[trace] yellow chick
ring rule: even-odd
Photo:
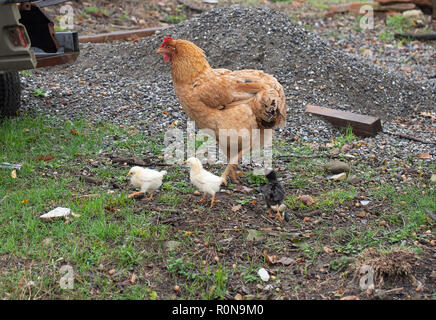
[[[205,170],[202,165],[199,159],[193,157],[189,157],[186,162],[190,168],[190,179],[191,183],[195,186],[202,192],[204,192],[204,195],[200,202],[204,202],[208,194],[212,195],[212,199],[210,207],[211,209],[214,205],[216,192],[219,192],[220,186],[223,182],[223,178],[215,175]]]
[[[140,188],[140,192],[136,192],[129,195],[129,199],[130,198],[134,197],[140,194],[145,194],[146,192],[151,191],[151,194],[149,198],[143,199],[149,201],[153,200],[153,196],[156,189],[158,189],[162,184],[163,176],[168,172],[164,171],[158,171],[146,168],[138,167],[140,166],[136,166],[131,168],[127,176],[130,177],[131,184],[135,187]]]

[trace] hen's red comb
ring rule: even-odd
[[[168,36],[169,37],[165,37],[161,46],[162,47],[168,42],[174,40],[173,38]]]

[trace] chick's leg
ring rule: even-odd
[[[150,197],[146,198],[145,198],[142,200],[148,201],[152,201],[153,199],[154,191],[154,189],[151,193]]]
[[[268,217],[273,218],[275,217],[273,216],[271,211],[271,207],[269,207],[268,210]]]
[[[206,200],[207,194],[208,193],[204,193],[203,197],[197,202],[202,203]]]
[[[214,205],[215,201],[215,194],[213,194],[211,203],[210,207],[211,209]]]
[[[146,193],[142,192],[135,192],[130,194],[129,193],[128,198],[132,198],[136,197],[140,195],[144,195]]]
[[[277,209],[276,219],[280,221],[281,223],[283,220],[283,219],[280,213],[279,208],[279,206],[278,203],[276,207]]]

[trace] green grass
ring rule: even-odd
[[[101,13],[108,16],[110,14],[109,11],[103,8],[99,8],[94,4],[90,6],[85,6],[84,9],[85,13],[90,14]]]
[[[298,267],[306,275],[324,254],[324,246],[331,248],[335,255],[326,260],[330,269],[336,271],[346,268],[348,261],[368,247],[387,248],[405,246],[418,250],[414,240],[426,241],[425,230],[431,229],[427,212],[436,210],[434,186],[423,187],[425,180],[415,184],[397,184],[388,180],[403,172],[404,163],[388,163],[379,168],[373,168],[364,160],[351,164],[351,174],[355,170],[366,183],[357,186],[346,182],[329,182],[323,167],[326,159],[313,157],[317,153],[304,141],[290,143],[274,142],[274,155],[289,156],[277,171],[280,178],[292,174],[282,182],[287,191],[286,202],[292,217],[290,224],[282,225],[283,228],[300,229],[295,233],[274,231],[276,237],[263,230],[264,239],[255,247],[242,236],[247,226],[260,231],[266,222],[250,209],[263,204],[260,197],[254,205],[252,194],[233,193],[229,196],[222,195],[220,212],[212,212],[206,207],[184,201],[195,189],[188,180],[188,169],[184,166],[174,165],[166,167],[167,174],[150,208],[143,202],[128,198],[127,167],[111,163],[106,154],[156,158],[162,154],[164,134],[149,137],[138,127],[122,127],[109,123],[90,123],[84,120],[71,121],[59,119],[48,119],[41,116],[24,116],[20,118],[0,120],[0,162],[19,163],[23,166],[13,178],[11,169],[0,169],[0,265],[0,299],[174,299],[225,299],[230,279],[235,277],[247,286],[255,286],[261,281],[256,271],[268,265],[262,254],[264,248],[270,255],[287,256],[304,259]],[[43,223],[38,216],[59,206],[71,208],[75,216]],[[70,265],[74,272],[74,290],[60,288],[60,267]],[[365,225],[355,214],[359,210],[353,206],[363,193],[370,202]],[[241,179],[242,184],[253,189],[266,183],[265,177],[248,172]],[[225,244],[218,241],[217,230],[227,229],[220,236],[238,243],[238,259],[234,259]],[[336,147],[354,142],[356,138],[349,129],[332,138]],[[293,276],[275,266],[277,278],[288,279],[297,292],[305,288],[295,284]],[[434,164],[410,159],[406,163],[435,171]],[[79,179],[85,171],[104,185],[92,185]],[[297,197],[309,193],[316,203],[306,207]],[[310,221],[304,221],[295,214],[319,210]],[[181,243],[177,250],[165,251],[165,245],[170,239]],[[181,216],[182,227],[160,222]],[[381,174],[382,169],[386,184],[369,182]],[[242,210],[230,213],[232,206],[242,204]],[[113,182],[120,184],[120,188],[108,193]],[[50,161],[37,160],[42,156],[52,156]],[[175,285],[181,286],[176,295],[171,288]],[[133,274],[138,278],[135,283],[129,282]],[[205,241],[211,244],[206,248],[199,244]],[[200,223],[191,222],[201,215]],[[163,293],[162,286],[170,289]],[[428,177],[422,174],[415,179]],[[379,225],[386,220],[387,226]]]

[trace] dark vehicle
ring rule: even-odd
[[[73,63],[77,58],[79,51],[78,36],[77,32],[55,32],[53,22],[40,8],[68,1],[64,0],[17,1],[9,0],[0,0],[0,117],[16,115],[20,105],[21,90],[20,79],[18,71],[62,64]]]

